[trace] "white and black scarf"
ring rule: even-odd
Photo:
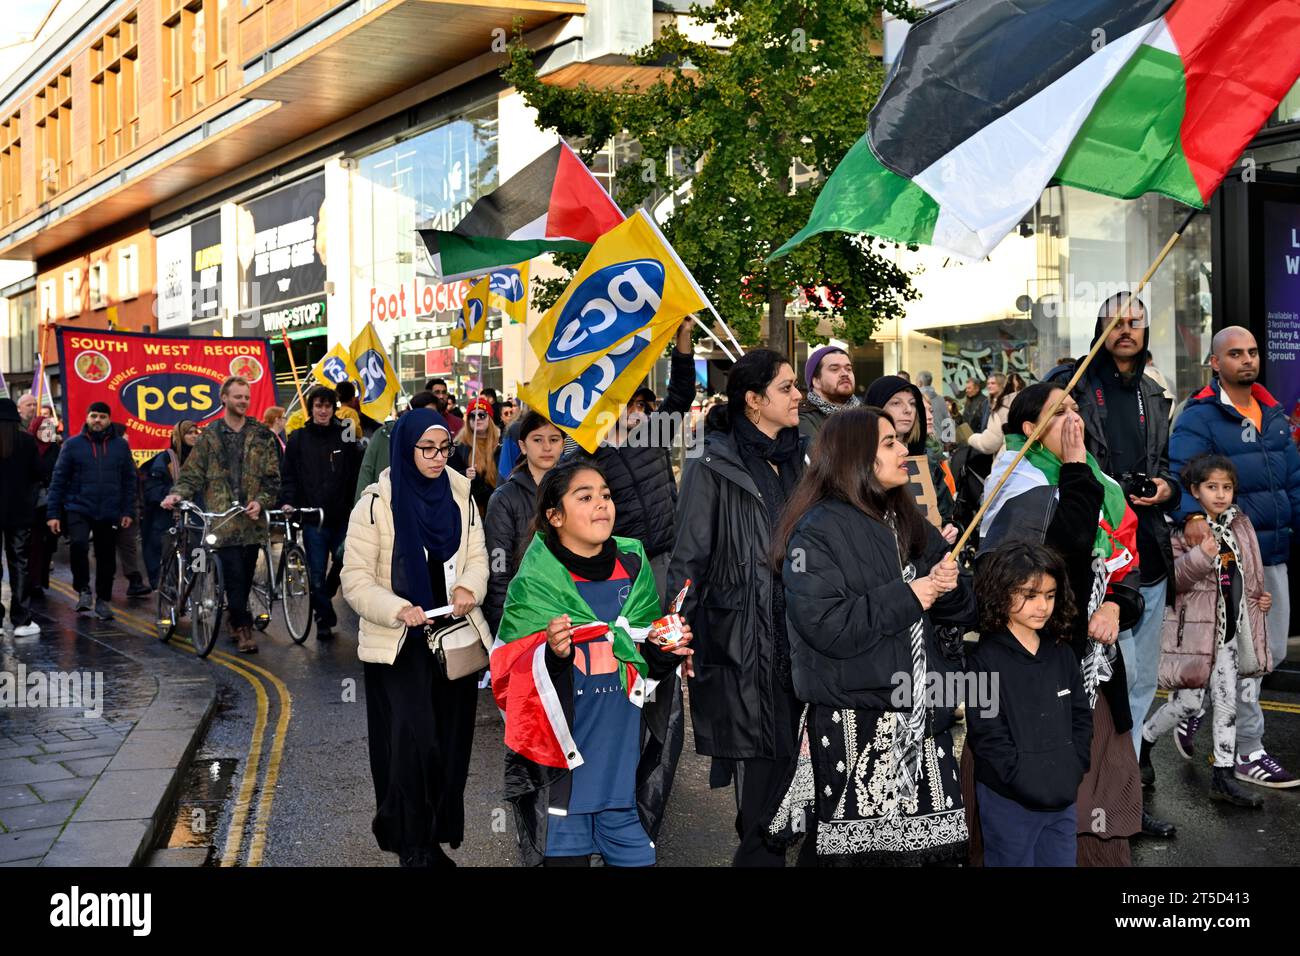
[[[1232,505],[1217,518],[1208,518],[1209,528],[1220,548],[1214,559],[1215,583],[1221,594],[1216,602],[1216,649],[1226,641],[1227,602],[1223,599],[1221,585],[1224,561],[1222,548],[1226,546],[1231,553],[1241,578],[1242,592],[1237,608],[1236,631],[1236,641],[1238,653],[1238,672],[1244,674],[1258,673],[1262,668],[1255,652],[1247,605],[1245,571],[1241,559],[1241,550],[1231,526],[1240,513],[1236,505]]]

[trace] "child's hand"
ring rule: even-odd
[[[682,658],[682,677],[693,677],[694,673],[691,658],[694,652],[688,645],[693,636],[689,623],[682,622],[682,638],[668,652]]]
[[[555,655],[563,659],[570,656],[572,648],[572,631],[571,620],[568,615],[561,615],[551,620],[547,628],[547,641]]]
[[[1260,610],[1266,613],[1271,610],[1272,602],[1271,593],[1267,592],[1262,593],[1257,602]]]
[[[1220,549],[1218,542],[1212,534],[1207,534],[1200,543],[1201,550],[1208,556],[1212,558],[1216,557],[1219,553]]]

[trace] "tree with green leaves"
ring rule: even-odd
[[[907,302],[918,297],[907,273],[879,251],[893,249],[893,242],[833,233],[820,234],[777,261],[763,261],[807,221],[821,185],[866,128],[868,112],[879,95],[886,71],[871,45],[879,43],[881,10],[913,20],[917,13],[907,0],[719,0],[710,7],[692,6],[690,16],[715,34],[719,48],[688,38],[671,23],[656,41],[632,57],[634,65],[660,68],[657,80],[639,87],[629,81],[614,89],[550,87],[537,75],[531,51],[517,34],[503,75],[538,113],[539,125],[588,144],[580,152],[586,162],[619,132],[638,141],[642,160],[619,169],[614,197],[625,210],[689,184],[689,200],[678,201],[664,225],[665,234],[742,342],[750,346],[767,337],[779,350],[785,348],[787,305],[804,291],[809,306],[797,325],[798,336],[815,344],[826,340],[816,332],[823,317],[830,320],[831,335],[861,345],[881,323],[901,317]],[[557,299],[565,283],[558,280],[544,287],[537,301],[543,308]],[[556,256],[556,262],[572,271],[581,258]],[[795,185],[795,170],[819,173]]]

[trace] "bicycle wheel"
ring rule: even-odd
[[[249,609],[253,616],[254,626],[263,633],[269,625],[273,609],[273,593],[271,585],[271,571],[266,548],[259,548],[257,563],[253,578],[249,596]]]
[[[309,635],[312,623],[310,582],[305,555],[300,546],[286,544],[281,563],[281,599],[284,619],[288,632],[295,643],[302,644]]]
[[[224,601],[224,589],[220,563],[215,554],[209,551],[206,556],[206,569],[195,573],[190,595],[191,644],[199,657],[206,657],[215,645],[220,627]]]
[[[168,551],[161,565],[157,595],[156,632],[160,641],[167,642],[173,636],[179,618],[178,605],[184,583],[183,558],[175,548]]]

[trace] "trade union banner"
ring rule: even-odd
[[[249,380],[252,394],[249,415],[258,417],[266,407],[275,404],[274,371],[266,340],[258,338],[194,338],[58,328],[58,351],[64,386],[64,413],[68,434],[78,434],[92,403],[102,400],[110,406],[114,423],[125,425],[125,435],[138,466],[169,445],[173,427],[182,420],[191,420],[203,427],[221,415],[220,386],[226,378],[237,375]]]

